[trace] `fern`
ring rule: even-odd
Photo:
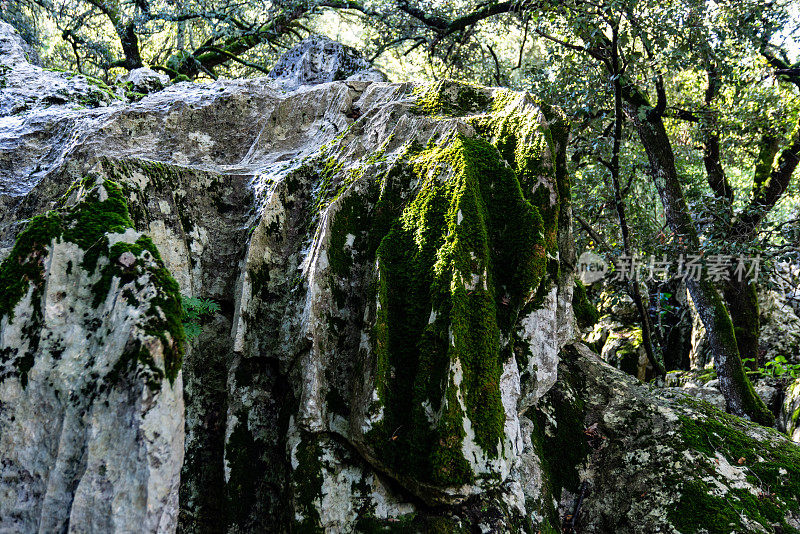
[[[183,311],[182,320],[186,337],[188,339],[193,339],[199,336],[202,331],[202,319],[212,315],[220,310],[220,306],[212,300],[195,297],[184,296],[181,298]]]

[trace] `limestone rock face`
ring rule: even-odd
[[[99,173],[76,184],[60,209],[36,217],[25,226],[8,258],[0,266],[0,443],[0,532],[130,531],[167,532],[175,529],[178,511],[177,494],[184,439],[182,386],[179,368],[184,342],[180,316],[180,294],[151,241],[133,229],[120,188]]]
[[[0,453],[6,471],[0,481],[0,518],[17,531],[70,528],[76,531],[172,530],[178,520],[183,530],[271,531],[291,528],[343,532],[403,522],[423,529],[435,524],[486,524],[500,530],[517,529],[527,522],[525,491],[536,493],[542,481],[523,415],[555,384],[559,349],[573,337],[569,184],[565,169],[566,128],[560,113],[528,95],[449,82],[425,85],[364,82],[364,64],[346,49],[330,57],[323,48],[294,62],[303,87],[291,93],[280,79],[173,85],[129,105],[120,102],[90,110],[78,109],[71,92],[64,101],[35,100],[21,108],[27,73],[48,91],[64,79],[14,58],[2,96],[17,113],[11,126],[3,125],[7,162],[0,180],[0,247],[9,273],[21,262],[40,261],[46,274],[3,313],[2,347],[15,353],[4,356]],[[213,298],[222,306],[197,339],[186,342],[183,373],[178,371],[178,333],[164,293]],[[103,214],[112,198],[123,222],[94,229],[96,240],[75,237],[75,213]],[[59,223],[45,233],[29,229],[52,217]],[[498,513],[483,518],[473,507],[478,503]],[[29,236],[35,254],[19,247]],[[317,83],[356,75],[360,80]],[[427,511],[449,505],[444,515]]]
[[[104,83],[98,80],[70,74],[50,71],[29,63],[27,47],[15,30],[7,23],[0,21],[0,117],[18,116],[27,110],[55,105],[72,103],[76,106],[87,107],[105,106],[117,98]]]
[[[779,419],[779,423],[785,428],[787,433],[793,441],[800,442],[800,379],[796,379],[786,390],[783,406]]]
[[[585,338],[587,343],[591,345],[601,356],[604,361],[621,370],[644,381],[652,374],[652,369],[647,358],[643,343],[641,327],[630,324],[624,324],[620,322],[612,315],[604,315],[593,328]]]
[[[800,319],[788,300],[779,291],[771,290],[759,293],[759,310],[761,317],[761,326],[759,342],[764,353],[763,362],[773,361],[777,356],[782,356],[790,363],[800,363]]]

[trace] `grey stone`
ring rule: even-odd
[[[274,79],[281,88],[288,91],[297,89],[302,86],[345,80],[371,82],[383,82],[387,80],[384,74],[370,65],[357,50],[332,40],[324,36],[314,34],[303,40],[283,55],[269,73],[269,77]]]
[[[168,85],[170,80],[168,76],[157,72],[147,67],[142,67],[131,71],[121,79],[121,82],[128,85],[132,91],[144,94],[148,94],[159,91]]]
[[[790,457],[784,437],[727,417],[674,391],[659,393],[606,365],[584,347],[570,345],[576,334],[571,309],[574,256],[570,224],[541,229],[557,247],[531,261],[561,260],[557,275],[544,275],[535,288],[508,290],[495,284],[488,255],[507,245],[493,235],[485,246],[451,239],[466,227],[491,235],[469,208],[479,203],[492,208],[522,192],[553,220],[570,221],[569,199],[560,198],[555,166],[564,160],[566,134],[560,113],[530,95],[445,81],[433,84],[335,81],[364,74],[364,64],[356,61],[339,76],[326,65],[345,65],[341,51],[321,60],[309,51],[286,61],[279,80],[255,79],[172,85],[139,101],[79,109],[80,81],[24,64],[7,27],[0,25],[10,65],[0,103],[17,114],[0,124],[4,163],[0,168],[0,253],[9,261],[21,261],[12,248],[33,217],[45,214],[69,222],[78,209],[111,200],[126,204],[130,220],[93,228],[98,239],[37,239],[22,257],[46,270],[41,280],[0,318],[0,351],[24,346],[26,360],[16,354],[0,363],[0,531],[147,532],[199,531],[258,532],[308,530],[347,532],[384,529],[519,532],[558,530],[584,480],[593,485],[579,518],[586,532],[675,532],[671,510],[700,482],[733,499],[737,489],[756,495],[763,489],[738,471],[725,443],[719,443],[721,459],[683,431],[695,421],[713,434],[723,420],[767,460],[771,446]],[[180,294],[218,301],[220,311],[203,319],[198,337],[187,341],[182,372],[173,365],[178,331],[166,312]],[[420,312],[402,300],[442,272],[446,295],[465,295],[448,309],[428,301]],[[433,369],[412,369],[386,354],[387,330],[394,348],[431,341]],[[520,128],[512,138],[536,174],[514,173],[495,147],[504,131],[498,124]],[[427,231],[433,232],[435,258],[398,271]],[[429,226],[417,225],[433,190],[448,208]],[[426,397],[407,406],[423,417],[386,428],[416,388]],[[64,82],[67,99],[46,103],[25,87],[26,79],[48,91]],[[476,405],[497,408],[487,446]],[[742,531],[764,531],[752,508],[736,518]],[[492,359],[490,378],[481,382],[469,356]],[[433,453],[410,467],[400,462],[427,445]],[[392,329],[406,314],[421,319],[407,330]],[[475,331],[478,345],[489,339],[485,353],[464,343]],[[469,315],[473,302],[501,312]],[[496,201],[493,196],[504,183],[515,193]],[[779,493],[775,505],[790,510],[788,497]],[[446,261],[452,244],[461,263]],[[784,512],[784,523],[795,526],[794,512]],[[128,364],[121,381],[112,371]],[[707,528],[701,516],[689,527]],[[419,388],[434,372],[441,378]],[[515,214],[504,204],[503,220]],[[787,475],[799,476],[787,461]]]

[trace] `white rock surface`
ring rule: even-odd
[[[166,312],[162,299],[177,299],[157,278],[164,266],[146,250],[132,256],[125,278],[110,263],[117,259],[100,252],[96,270],[83,264],[90,250],[63,238],[53,238],[40,253],[41,282],[32,277],[25,295],[13,308],[13,314],[0,314],[0,532],[174,531],[177,523],[178,492],[184,440],[182,382],[180,372],[167,381],[168,359],[176,357],[165,342],[174,339],[158,318]],[[97,185],[64,214],[99,204],[97,198],[107,197],[104,185]],[[132,230],[107,235],[111,244],[134,244],[141,235]],[[97,285],[107,271],[113,274],[108,287]],[[94,244],[100,249],[106,247],[99,240]]]
[[[11,248],[25,218],[47,211],[67,192],[67,203],[79,201],[71,184],[91,172],[121,186],[136,230],[113,238],[127,243],[145,234],[152,240],[183,294],[216,299],[223,308],[186,355],[186,373],[151,397],[133,387],[89,405],[89,412],[45,411],[53,420],[33,415],[55,390],[78,391],[89,377],[75,376],[80,365],[112,365],[136,330],[127,324],[144,316],[118,296],[130,288],[114,286],[97,328],[111,333],[104,353],[64,338],[71,347],[57,363],[38,353],[24,393],[11,378],[0,385],[21,408],[3,428],[0,453],[20,469],[0,483],[0,516],[22,531],[68,523],[76,531],[174,530],[179,492],[185,529],[214,528],[264,532],[278,521],[312,524],[333,531],[346,531],[363,520],[391,523],[415,512],[419,503],[461,505],[470,498],[505,504],[509,511],[494,529],[525,513],[525,491],[536,491],[542,482],[515,480],[515,473],[531,473],[536,459],[523,460],[522,411],[535,409],[537,401],[555,383],[559,349],[572,337],[570,265],[561,265],[566,286],[544,274],[520,295],[493,296],[497,268],[487,258],[506,243],[493,234],[484,246],[466,240],[459,250],[473,263],[453,271],[451,283],[471,295],[483,295],[499,310],[510,309],[514,325],[491,334],[494,345],[479,357],[494,358],[487,381],[487,401],[500,409],[497,443],[484,443],[481,415],[471,396],[481,392],[472,375],[481,365],[469,351],[456,356],[447,345],[433,355],[447,376],[420,404],[432,432],[439,432],[456,456],[436,469],[408,470],[382,445],[393,410],[380,389],[400,371],[378,368],[376,328],[380,306],[398,306],[377,290],[382,254],[375,250],[422,190],[472,179],[487,200],[502,179],[520,183],[491,143],[496,141],[482,121],[511,120],[519,135],[520,154],[540,154],[537,174],[521,177],[527,196],[544,186],[548,194],[536,209],[550,217],[561,217],[554,166],[557,149],[544,134],[561,116],[531,97],[447,82],[432,84],[388,84],[351,50],[314,37],[275,69],[273,78],[172,85],[131,103],[80,110],[82,81],[27,65],[4,26],[9,69],[0,99],[14,115],[0,118],[0,133],[9,165],[0,166],[0,248]],[[458,165],[443,159],[427,172],[414,169],[425,162],[423,146],[447,148],[473,166],[470,139],[500,168],[465,178]],[[490,228],[453,189],[450,193],[457,225]],[[425,309],[429,328],[449,325],[451,311]],[[127,251],[107,261],[120,272],[137,265],[136,254]],[[46,431],[37,446],[21,446],[25,436],[65,421],[62,433]],[[28,83],[40,84],[42,94],[67,87],[63,100],[34,99]],[[80,314],[86,309],[84,290],[69,289],[66,302]],[[61,319],[74,337],[89,334],[69,311]],[[553,244],[535,260],[541,274],[549,261],[558,261],[559,252]],[[180,489],[177,478],[183,460],[183,397],[186,401],[186,464]],[[451,330],[451,346],[469,347],[469,330]],[[523,366],[509,348],[515,335],[527,347]],[[31,475],[24,499],[9,480]],[[544,303],[527,306],[540,282],[546,289]],[[76,252],[57,249],[53,256],[66,263]],[[537,230],[557,242],[555,223]],[[445,408],[457,422],[455,430],[442,424]],[[398,454],[422,454],[401,440]],[[432,457],[441,442],[426,437]],[[448,226],[441,224],[437,240],[448,239]],[[468,470],[458,479],[447,472],[455,468]],[[16,339],[13,330],[3,331],[4,340]],[[88,278],[77,283],[79,289],[96,282]],[[28,465],[46,452],[36,470]],[[229,517],[213,511],[231,506]],[[398,427],[398,436],[417,431]],[[304,446],[319,453],[304,457]],[[30,395],[30,407],[17,400]]]
[[[295,90],[302,86],[345,80],[369,82],[383,82],[388,80],[384,74],[370,65],[355,49],[341,44],[322,35],[314,34],[303,40],[283,55],[269,73],[269,77],[274,79],[278,86],[287,91]]]

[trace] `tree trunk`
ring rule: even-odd
[[[711,281],[701,277],[698,281],[687,277],[687,287],[705,327],[723,395],[729,412],[768,426],[772,424],[774,418],[754,390],[742,367],[733,325],[725,304]],[[633,122],[649,160],[651,174],[662,202],[668,224],[672,230],[685,244],[685,253],[696,253],[700,250],[699,239],[685,200],[675,166],[674,155],[661,116],[666,105],[663,88],[659,86],[659,101],[655,109],[650,105],[646,97],[633,86],[623,82],[623,92],[626,102],[626,111]]]
[[[732,235],[731,223],[734,215],[733,206],[734,195],[733,189],[727,179],[720,158],[720,138],[717,112],[713,105],[722,85],[716,65],[710,61],[706,68],[708,82],[705,94],[705,103],[707,110],[701,123],[704,140],[703,147],[703,157],[708,183],[727,215],[723,220],[724,230],[730,241],[750,239],[755,235],[741,236]],[[740,280],[732,278],[723,285],[723,297],[731,316],[740,356],[743,360],[750,359],[749,366],[754,371],[759,365],[758,351],[760,327],[756,283],[747,276]],[[765,136],[756,166],[755,181],[756,187],[765,182],[769,176],[778,147],[777,140],[770,136]]]
[[[124,63],[124,67],[129,70],[143,67],[135,25],[132,21],[124,25],[121,24],[115,27],[117,33],[121,43],[125,57]]]
[[[614,202],[617,213],[623,240],[624,253],[628,256],[632,256],[632,247],[630,233],[621,192],[620,181],[620,155],[624,117],[618,53],[618,29],[615,25],[613,29],[612,48],[612,61],[614,96],[615,105],[614,110],[614,131],[612,157],[609,167],[614,191]],[[643,301],[638,279],[635,277],[630,281],[629,292],[639,315],[642,329],[642,339],[647,357],[656,375],[662,378],[666,376],[666,369],[655,353],[652,338],[652,330],[648,312]]]
[[[724,298],[730,313],[736,337],[739,354],[742,359],[752,359],[748,366],[753,370],[757,369],[761,363],[759,355],[759,338],[760,326],[759,309],[756,284],[747,277],[743,277],[741,281],[732,278],[724,287]]]

